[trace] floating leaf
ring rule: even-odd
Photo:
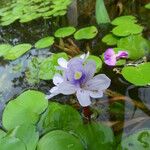
[[[125,23],[120,25],[114,28],[113,27],[112,33],[117,36],[128,36],[132,34],[137,34],[142,32],[143,31],[143,27],[137,24],[127,22]]]
[[[11,48],[5,56],[4,54],[4,58],[8,60],[14,60],[18,58],[31,49],[32,46],[29,44],[21,44],[17,45]]]
[[[36,148],[36,146],[38,142],[39,137],[39,133],[35,131],[37,130],[36,129],[34,125],[29,124],[26,124],[19,126],[14,129],[11,134],[12,135],[21,140],[25,144],[27,149],[25,150],[35,150]]]
[[[55,74],[60,72],[55,68],[59,65],[58,64],[57,62],[58,58],[64,57],[62,58],[68,59],[68,57],[66,53],[57,53],[59,54],[54,54],[42,61],[41,65],[40,63],[39,74],[39,78],[44,80],[48,80],[52,79]]]
[[[8,130],[15,128],[16,126],[29,123],[34,124],[38,121],[39,117],[39,116],[47,107],[48,103],[47,99],[46,99],[44,94],[38,91],[31,90],[27,90],[29,91],[26,91],[20,95],[15,99],[9,102],[4,110],[2,120],[3,126]]]
[[[150,3],[149,3],[145,5],[145,8],[150,9]]]
[[[55,35],[55,37],[63,38],[69,36],[73,34],[76,30],[74,27],[61,27],[63,28],[58,28],[60,29],[56,30]]]
[[[35,43],[35,47],[39,49],[46,48],[50,46],[54,43],[54,37],[46,37],[41,39]]]
[[[136,23],[137,22],[136,17],[131,15],[126,15],[128,16],[121,16],[114,19],[111,23],[111,24],[116,25],[120,25],[128,23]]]
[[[0,139],[4,137],[5,137],[6,133],[2,130],[0,128]]]
[[[39,130],[42,130],[44,132],[52,130],[57,129],[69,130],[74,129],[78,126],[82,125],[82,119],[79,113],[74,109],[70,106],[66,105],[62,105],[58,103],[51,102],[48,107],[46,112],[43,114],[39,123],[39,128],[42,128]]]
[[[37,150],[50,150],[48,149],[57,150],[70,150],[68,149],[73,150],[84,150],[83,146],[79,139],[78,139],[74,136],[66,132],[59,130],[54,130],[56,131],[52,131],[42,137],[39,142],[37,148]]]
[[[112,34],[107,34],[107,35],[103,37],[102,42],[106,43],[108,45],[117,45],[117,43],[119,39],[119,38]]]
[[[0,56],[3,56],[7,54],[8,52],[12,47],[11,45],[7,44],[0,44]]]
[[[108,150],[114,150],[114,136],[112,131],[111,128],[110,128],[106,126],[101,124],[91,123],[86,125],[80,126],[79,126],[78,130],[77,128],[76,134],[81,138],[84,143],[87,150],[97,150],[97,148],[100,148]]]
[[[141,64],[135,67],[136,66],[127,66],[123,68],[121,74],[122,72],[122,74],[125,79],[133,84],[137,85],[138,86],[142,86],[150,84],[150,75],[149,77],[150,71],[150,63],[143,63],[145,64]]]
[[[77,40],[87,39],[91,39],[95,37],[97,35],[98,31],[96,27],[94,26],[89,26],[91,27],[86,27],[79,30],[74,34],[74,38]]]
[[[118,146],[117,150],[149,150],[150,148],[150,130],[148,129],[143,129],[139,131],[138,131],[135,133],[129,136],[122,140],[121,144]]]
[[[118,48],[119,48],[128,52],[129,54],[129,58],[135,60],[133,59],[138,59],[144,56],[149,54],[150,50],[150,43],[140,35],[133,35],[123,38],[120,39],[117,44]]]

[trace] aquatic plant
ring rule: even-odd
[[[94,76],[94,75],[96,71],[96,66],[95,62],[91,61],[84,62],[85,60],[81,58],[72,58],[68,63],[65,59],[61,58],[59,60],[58,58],[58,63],[63,71],[63,75],[59,74],[56,74],[53,78],[53,82],[55,85],[50,91],[51,94],[48,96],[46,97],[51,98],[56,95],[60,94],[60,93],[65,95],[76,94],[78,100],[81,106],[89,106],[91,103],[90,97],[97,98],[99,98],[103,96],[103,91],[108,88],[110,84],[110,80],[106,75],[102,74],[101,74]]]

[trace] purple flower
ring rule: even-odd
[[[124,51],[118,51],[117,55],[114,50],[112,49],[114,48],[109,48],[105,51],[104,56],[104,61],[107,65],[111,66],[115,66],[118,59],[123,58],[128,58],[128,52]]]
[[[47,96],[47,98],[51,98],[56,95],[60,94],[60,93],[65,95],[76,94],[77,98],[79,102],[83,107],[88,106],[92,103],[91,102],[90,97],[97,98],[99,98],[103,96],[103,94],[104,90],[108,88],[110,85],[111,80],[105,75],[104,74],[100,74],[95,76],[94,75],[96,71],[96,65],[94,61],[89,61],[85,62],[85,60],[81,58],[72,58],[68,63],[65,59],[61,58],[57,60],[59,61],[58,62],[62,68],[63,72],[63,75],[59,74],[56,74],[53,79],[53,82],[55,85],[50,91],[51,94]]]

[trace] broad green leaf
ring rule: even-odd
[[[126,15],[128,16],[121,16],[114,19],[111,23],[111,24],[116,25],[120,25],[128,23],[136,23],[137,22],[136,17],[131,15]]]
[[[11,45],[7,44],[0,44],[0,56],[3,56],[7,54],[8,52],[12,47]]]
[[[84,148],[82,144],[78,138],[66,132],[59,130],[54,130],[56,131],[52,131],[43,136],[40,140],[37,147],[37,150],[50,150],[48,149],[57,150],[84,150]]]
[[[107,35],[103,37],[102,42],[106,43],[108,45],[117,45],[117,43],[119,39],[119,38],[112,34],[107,34]]]
[[[74,34],[74,38],[77,40],[87,39],[91,39],[95,37],[97,35],[98,31],[96,27],[94,26],[89,26],[91,27],[86,27],[79,30]]]
[[[128,52],[129,54],[129,58],[135,60],[133,59],[138,59],[144,56],[149,54],[150,50],[150,43],[140,35],[133,35],[123,38],[120,39],[117,44],[118,48],[119,48]]]
[[[46,37],[41,39],[35,43],[35,47],[38,49],[46,48],[50,46],[54,43],[54,37]]]
[[[147,63],[142,64],[135,66],[137,67],[133,66],[127,66],[122,69],[122,72],[121,72],[124,78],[131,83],[136,85],[138,86],[142,86],[150,84],[150,64],[149,62]]]
[[[96,72],[99,72],[102,67],[102,60],[98,57],[93,55],[89,55],[88,59],[87,57],[87,62],[89,60],[93,60],[96,64]]]
[[[43,114],[39,123],[39,127],[41,131],[45,133],[46,131],[55,130],[53,129],[68,130],[74,129],[78,126],[82,125],[82,119],[79,113],[74,109],[71,106],[67,105],[62,105],[58,103],[51,102],[48,107],[46,112]]]
[[[104,0],[96,0],[96,20],[98,24],[105,23],[109,23],[110,21],[110,19],[106,8],[104,2]]]
[[[5,137],[6,133],[2,130],[0,128],[0,139],[4,137]]]
[[[60,29],[56,30],[55,35],[55,37],[63,38],[69,36],[73,34],[76,30],[74,27],[61,27],[63,28],[58,28]]]
[[[142,130],[138,131],[135,133],[129,136],[122,140],[121,144],[118,146],[117,150],[149,150],[150,148],[150,129],[140,129]]]
[[[128,36],[134,34],[138,34],[142,32],[143,31],[143,27],[137,24],[127,22],[125,23],[120,25],[114,28],[113,27],[112,33],[117,36]]]
[[[0,150],[26,150],[25,144],[19,139],[14,137],[7,136],[1,139],[0,140]]]
[[[36,148],[36,146],[38,142],[39,137],[39,133],[35,131],[37,130],[36,129],[34,125],[28,124],[23,124],[25,125],[18,126],[12,131],[11,135],[12,135],[21,140],[26,146],[27,150],[35,150]]]
[[[145,5],[145,8],[150,9],[150,3],[149,3]]]
[[[91,123],[86,125],[80,126],[79,126],[76,132],[75,132],[78,136],[84,143],[86,149],[89,150],[97,150],[98,148],[104,150],[102,149],[110,150],[114,150],[114,136],[112,131],[111,128],[108,127],[104,125],[95,123]]]
[[[47,108],[48,102],[46,98],[45,99],[45,94],[42,93],[38,91],[30,90],[28,90],[24,92],[15,99],[10,101],[6,106],[4,110],[2,119],[2,123],[5,129],[9,130],[15,128],[16,126],[29,123],[34,124],[38,121],[39,117],[40,114]]]
[[[32,46],[29,44],[21,44],[17,45],[11,48],[5,56],[4,54],[4,58],[8,60],[14,60],[18,58],[31,49]]]
[[[55,68],[58,66],[57,60],[62,57],[66,59],[68,59],[68,57],[66,53],[57,53],[59,54],[54,54],[42,61],[41,65],[40,63],[39,74],[39,78],[44,80],[48,80],[52,79],[55,74],[60,72]]]

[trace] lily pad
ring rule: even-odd
[[[12,47],[11,45],[7,44],[0,44],[0,56],[3,56],[7,54],[8,52]]]
[[[142,86],[150,84],[150,75],[149,77],[150,71],[150,64],[149,62],[147,63],[142,64],[135,66],[137,67],[133,66],[127,66],[122,69],[122,72],[121,72],[124,78],[131,83],[138,86]]]
[[[119,38],[112,34],[107,34],[107,35],[103,37],[102,42],[106,43],[108,45],[117,45],[117,43],[119,39]]]
[[[69,36],[73,34],[76,30],[74,27],[61,27],[63,28],[58,28],[60,29],[56,30],[55,35],[55,37],[63,38]]]
[[[116,27],[112,30],[112,33],[117,36],[128,36],[134,34],[138,34],[142,32],[143,31],[143,27],[137,24],[127,22],[125,23],[120,25]]]
[[[4,110],[2,119],[2,123],[5,129],[9,130],[15,128],[16,126],[29,123],[34,124],[38,121],[40,114],[47,108],[48,102],[46,98],[45,99],[45,94],[41,93],[42,92],[31,90],[29,90],[24,92],[15,99],[10,101],[7,105]]]
[[[4,137],[5,137],[6,133],[2,130],[0,128],[0,139]]]
[[[111,23],[111,24],[115,25],[119,25],[129,23],[136,23],[137,22],[136,17],[131,15],[126,15],[128,16],[121,16],[114,19]]]
[[[74,34],[74,38],[77,40],[87,39],[91,39],[95,37],[97,35],[98,31],[96,27],[94,26],[89,26],[91,27],[86,27],[79,30]]]
[[[46,48],[50,46],[54,43],[54,37],[46,37],[41,39],[35,43],[35,47],[38,49]]]
[[[120,39],[117,44],[118,48],[122,49],[128,52],[129,54],[129,58],[134,60],[137,59],[138,59],[144,56],[149,54],[150,50],[150,43],[140,35],[133,35],[123,38]]]
[[[64,131],[58,130],[54,130],[56,131],[52,131],[48,133],[40,139],[39,144],[38,142],[37,150],[50,150],[48,149],[57,150],[68,150],[66,149],[75,150],[84,150],[84,148],[80,140],[76,137]]]
[[[135,133],[129,136],[122,140],[121,144],[118,146],[117,150],[149,150],[150,148],[150,130],[148,129],[143,129],[139,131],[138,131]]]
[[[150,9],[150,3],[149,3],[145,5],[145,8]]]
[[[4,58],[8,60],[14,60],[18,58],[31,49],[32,45],[31,47],[31,44],[20,44],[18,45],[17,45],[11,48],[5,56],[4,54]]]
[[[74,129],[79,126],[83,124],[82,118],[81,117],[79,113],[74,109],[71,106],[67,105],[62,105],[58,103],[51,102],[48,107],[47,110],[42,116],[39,122],[39,130],[40,130],[45,133],[45,132],[56,129],[65,130],[69,130]]]

